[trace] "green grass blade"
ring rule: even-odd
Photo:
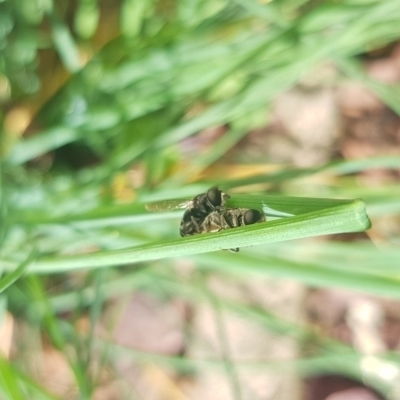
[[[307,168],[296,168],[294,169],[286,168],[280,171],[267,174],[256,175],[249,177],[237,179],[210,181],[208,186],[212,186],[217,184],[224,188],[233,188],[247,185],[273,183],[280,183],[288,180],[300,178],[320,173],[327,173],[337,175],[345,175],[378,168],[383,168],[400,169],[400,157],[396,156],[377,157],[355,160],[342,161],[329,163],[321,167]]]
[[[7,198],[5,194],[5,187],[3,175],[3,164],[0,160],[0,246],[2,246],[6,236],[9,223],[7,220],[8,216],[8,205]],[[1,146],[1,141],[0,144]],[[0,271],[1,273],[1,268]]]
[[[79,131],[65,126],[60,126],[51,128],[28,139],[22,140],[14,146],[7,158],[7,163],[14,165],[19,165],[31,160],[50,151],[77,140],[81,135]]]
[[[9,371],[19,382],[24,389],[26,389],[24,392],[24,399],[29,398],[41,399],[46,400],[61,400],[61,398],[51,393],[39,383],[37,382],[29,376],[19,370],[15,366],[11,365],[9,367]],[[18,397],[11,397],[11,400],[18,399]],[[27,397],[27,393],[31,394]]]
[[[69,209],[61,215],[51,215],[54,213],[59,213],[61,206],[57,209],[51,210],[47,213],[33,212],[20,212],[14,216],[13,222],[26,225],[53,224],[77,222],[85,222],[88,226],[92,220],[93,226],[100,226],[105,224],[116,225],[114,224],[138,223],[175,218],[182,215],[182,210],[174,212],[156,213],[149,213],[146,208],[149,204],[138,203],[103,206],[87,211],[72,213]],[[323,209],[351,203],[351,200],[297,197],[266,195],[254,195],[232,194],[231,198],[227,203],[227,207],[237,207],[252,208],[263,210],[265,214],[271,216],[284,217],[302,214]],[[190,200],[190,197],[175,199],[179,202]]]
[[[199,175],[201,171],[220,159],[225,154],[235,145],[247,135],[249,128],[247,125],[246,129],[238,128],[234,129],[234,128],[228,130],[217,140],[213,143],[211,148],[200,154],[196,155],[196,159],[194,160],[193,164],[175,174],[172,178],[163,182],[162,186],[165,187],[171,185],[171,183],[175,185],[183,182],[190,181],[191,177]]]
[[[25,398],[24,394],[21,388],[17,377],[14,373],[8,361],[3,358],[3,356],[0,356],[0,383],[5,395],[10,399],[17,400],[24,400]]]
[[[364,85],[371,90],[387,105],[395,112],[400,116],[400,104],[399,100],[400,96],[400,85],[391,85],[383,83],[369,77],[365,72],[363,67],[360,62],[354,60],[346,59],[335,60],[336,62],[341,69],[350,77],[354,80],[358,80]]]
[[[385,215],[391,215],[400,213],[400,204],[399,200],[400,194],[400,185],[384,185],[386,186],[370,187],[347,187],[340,192],[351,198],[356,197],[362,198],[366,205],[369,215],[375,217]]]
[[[78,48],[70,31],[66,23],[57,16],[55,12],[49,14],[49,21],[51,26],[54,45],[57,50],[62,61],[66,69],[72,72],[77,72],[81,67],[81,63],[79,57],[79,53]]]
[[[256,195],[234,194],[227,202],[227,207],[240,207],[258,209],[263,211],[267,216],[287,217],[295,215],[299,215],[328,208],[335,207],[352,203],[354,200],[342,199],[311,198],[287,196],[287,197],[271,195]]]
[[[123,265],[169,257],[176,257],[233,248],[264,244],[313,236],[339,233],[364,231],[370,227],[370,222],[366,214],[364,203],[360,200],[356,200],[351,203],[278,220],[222,231],[218,233],[205,234],[151,243],[127,249],[66,257],[57,257],[39,260],[30,268],[29,272],[51,273],[69,271],[76,269],[106,267],[116,265]]]
[[[313,262],[309,262],[305,259],[293,261],[265,254],[250,254],[247,252],[243,252],[236,257],[232,254],[197,255],[196,260],[203,268],[217,270],[224,273],[232,273],[245,276],[268,277],[273,277],[289,279],[294,279],[309,285],[319,287],[330,287],[334,286],[392,298],[400,298],[400,279],[396,277],[382,275],[377,272],[373,273],[341,268],[330,268]]]
[[[399,275],[400,271],[400,267],[398,261],[400,258],[400,249],[385,247],[381,249],[377,247],[371,242],[367,241],[363,242],[346,242],[326,241],[315,243],[299,241],[290,245],[290,252],[288,252],[287,243],[282,242],[278,243],[270,244],[267,249],[258,247],[252,250],[252,254],[268,257],[272,255],[283,263],[287,261],[299,263],[308,263],[332,270],[340,270],[371,274],[377,274],[391,277]]]
[[[34,252],[31,252],[31,253],[26,260],[21,263],[16,269],[9,273],[0,280],[0,293],[1,293],[14,283],[20,278],[22,277],[29,265],[33,262],[34,256]]]

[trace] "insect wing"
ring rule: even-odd
[[[218,232],[222,230],[223,228],[221,224],[222,217],[221,216],[219,212],[211,212],[205,219],[202,223],[200,229],[201,227],[201,233],[205,233]]]
[[[156,202],[149,203],[145,205],[146,210],[152,212],[159,212],[170,211],[180,209],[184,209],[188,207],[192,202],[192,200],[189,200],[183,201],[180,199],[172,199],[170,200],[164,200]]]

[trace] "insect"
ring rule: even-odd
[[[265,216],[259,211],[254,209],[238,208],[220,208],[219,210],[211,212],[204,220],[200,226],[200,233],[217,232],[226,229],[253,224],[265,221]],[[233,248],[235,249],[230,249],[231,251],[238,252],[240,248]]]
[[[216,232],[223,230],[252,224],[265,221],[265,215],[258,210],[243,208],[225,208],[226,201],[231,197],[216,187],[212,187],[207,192],[197,195],[191,200],[184,201],[178,200],[167,200],[146,205],[147,210],[152,211],[161,211],[172,210],[180,208],[186,208],[180,224],[180,236],[189,236],[197,234]],[[237,248],[230,251],[240,251]]]
[[[210,213],[216,212],[225,206],[226,201],[230,196],[226,194],[214,186],[205,193],[195,196],[186,210],[180,224],[180,236],[187,236],[202,233],[201,226]]]
[[[197,195],[191,200],[185,200],[183,201],[179,199],[165,200],[146,204],[146,209],[149,211],[156,212],[169,211],[179,209],[195,209],[193,214],[197,215],[199,214],[206,215],[219,207],[223,207],[230,196],[220,190],[216,187],[212,187],[207,192]]]
[[[206,217],[201,225],[201,233],[210,232],[218,232],[224,229],[234,228],[236,227],[243,226],[265,221],[265,216],[259,211],[254,209],[240,208],[222,208],[217,211],[212,212]]]

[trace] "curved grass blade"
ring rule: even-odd
[[[182,210],[192,198],[181,198],[161,201],[143,204],[139,203],[123,204],[107,206],[101,206],[88,211],[78,212],[74,214],[70,213],[59,215],[53,215],[57,210],[46,213],[21,211],[13,215],[13,222],[26,225],[67,223],[78,222],[92,222],[95,226],[100,226],[105,223],[114,225],[118,224],[135,223],[140,223],[148,221],[175,218],[183,212],[162,212],[167,210],[180,209]],[[303,214],[309,212],[351,203],[353,200],[343,199],[332,199],[301,197],[295,197],[271,195],[255,195],[233,194],[227,203],[227,207],[237,207],[252,208],[262,210],[268,216],[284,217]]]
[[[258,209],[263,211],[266,216],[286,217],[303,214],[324,209],[352,203],[354,200],[342,199],[335,199],[295,197],[291,196],[286,197],[275,195],[257,195],[235,194],[227,201],[227,207],[240,207]]]
[[[312,236],[350,232],[357,232],[367,230],[371,225],[365,210],[364,203],[360,200],[355,200],[350,203],[304,214],[273,221],[241,227],[214,233],[154,242],[126,249],[65,257],[44,258],[37,261],[28,271],[34,273],[59,273],[79,269],[88,269],[118,265],[125,265],[145,261],[160,259],[168,257],[177,257],[209,252],[218,250],[257,245]]]

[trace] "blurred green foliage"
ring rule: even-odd
[[[73,343],[74,351],[67,358],[82,398],[89,398],[97,384],[87,373],[91,355],[78,350],[97,340],[92,333],[83,339],[72,327],[81,314],[90,313],[92,328],[97,322],[104,299],[138,289],[156,292],[161,287],[167,296],[179,295],[190,300],[198,298],[195,282],[185,283],[169,261],[138,264],[129,269],[90,270],[81,285],[69,285],[67,277],[58,293],[48,294],[54,278],[44,273],[61,264],[63,273],[74,270],[77,264],[68,264],[69,255],[94,250],[100,255],[137,246],[137,255],[151,242],[162,252],[171,236],[177,236],[180,213],[149,214],[143,206],[146,202],[168,198],[190,197],[217,183],[229,189],[257,184],[258,192],[269,188],[271,183],[285,206],[284,194],[302,195],[290,183],[316,176],[335,176],[315,196],[364,199],[371,217],[399,216],[398,183],[374,187],[361,187],[355,174],[374,168],[399,169],[399,157],[343,161],[309,169],[287,168],[243,178],[227,176],[220,182],[203,172],[246,136],[250,130],[266,125],[271,100],[296,84],[322,64],[333,63],[344,76],[359,81],[371,89],[393,110],[399,114],[399,87],[378,83],[366,76],[359,64],[360,56],[399,39],[400,6],[397,0],[340,0],[332,1],[278,0],[267,2],[252,0],[181,0],[177,1],[133,0],[116,1],[96,0],[63,1],[41,0],[4,0],[0,2],[0,101],[1,107],[0,272],[8,271],[0,282],[2,300],[12,312],[48,334],[54,347],[66,352],[66,342]],[[296,279],[315,286],[338,286],[398,298],[398,249],[382,252],[369,243],[326,244],[307,254],[294,242],[283,242],[279,245],[259,246],[236,255],[221,252],[192,256],[198,268],[235,278],[250,275]],[[14,366],[0,359],[1,382],[1,398],[55,398],[21,372],[23,361],[17,359]],[[298,360],[304,374],[321,369],[362,378],[357,356],[348,347],[341,350],[349,356],[337,361],[336,347],[321,340],[318,345],[324,360]],[[252,323],[268,325],[268,329],[301,332],[301,327],[289,327],[284,320],[248,306],[225,303],[226,312],[236,308]],[[184,140],[214,126],[226,126],[226,132],[194,159],[184,153],[189,145]],[[28,111],[26,129],[18,129],[19,116],[9,113],[18,107]],[[250,206],[258,197],[232,197],[233,205]],[[369,383],[383,393],[391,391],[391,384],[378,379]],[[133,252],[128,259],[102,259],[101,266],[125,264],[135,256]],[[78,258],[79,269],[99,266],[92,259]],[[168,365],[193,364],[192,359],[164,359]],[[31,260],[44,258],[49,270],[31,267]],[[299,214],[309,205],[302,203],[292,207],[293,214]],[[188,240],[197,250],[207,237]],[[136,353],[135,358],[159,360],[156,356]],[[59,312],[74,311],[71,320],[61,318]],[[44,274],[23,276],[31,268]],[[352,259],[351,271],[342,268]],[[351,216],[366,218],[362,211]],[[387,240],[398,245],[397,237]]]

